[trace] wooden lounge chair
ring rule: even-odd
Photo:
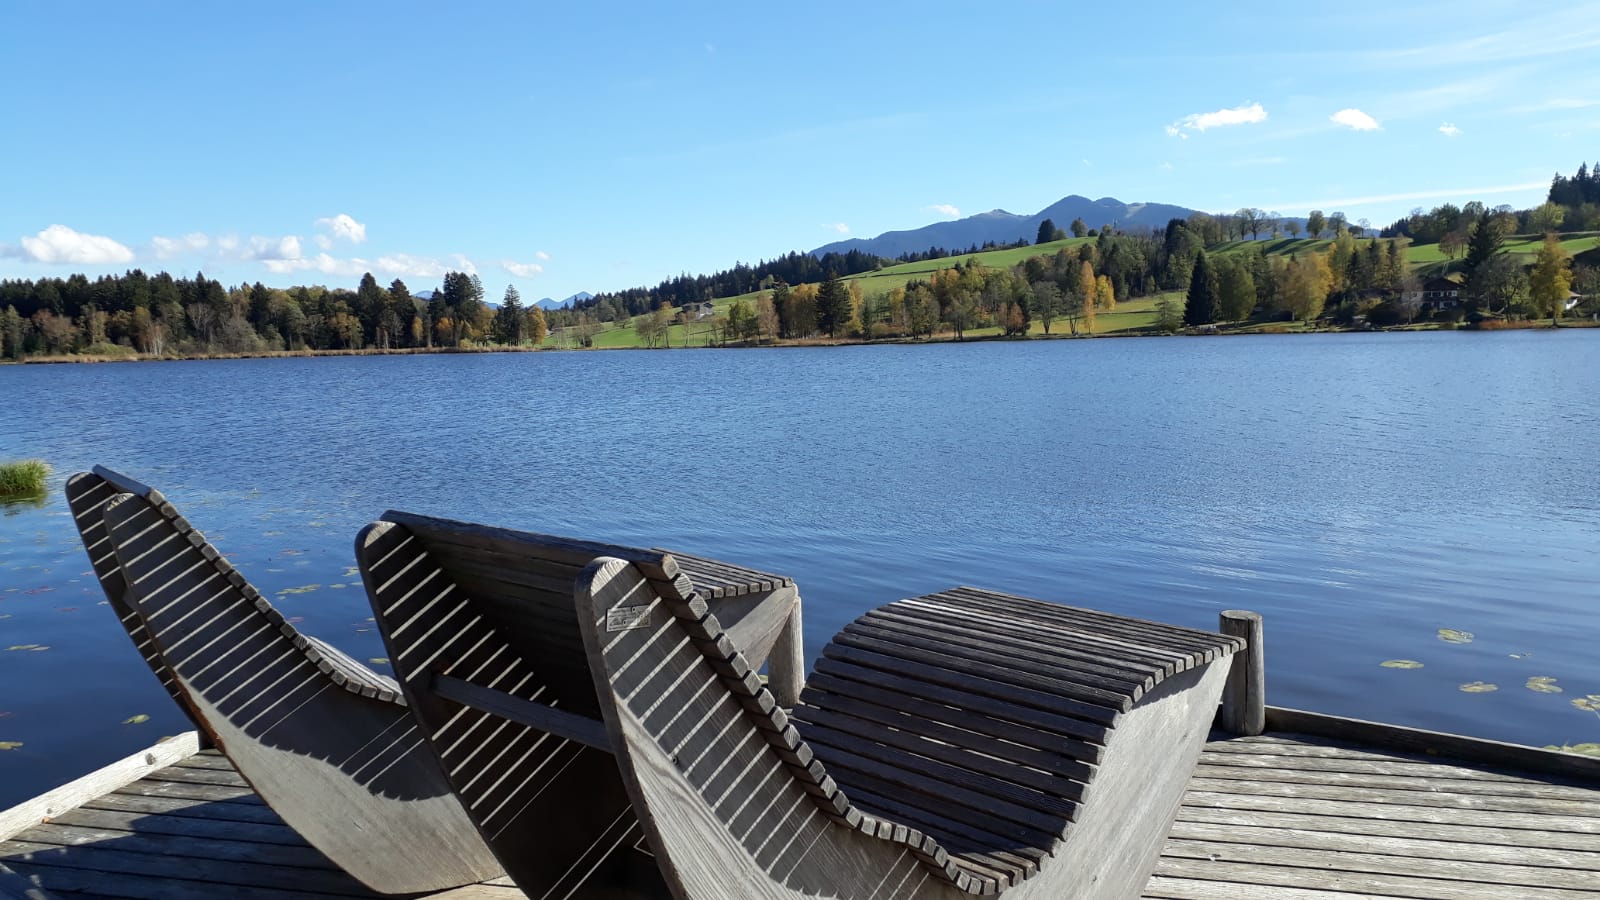
[[[1214,715],[1237,639],[966,588],[882,606],[848,625],[825,650],[799,706],[787,715],[772,699],[712,609],[685,583],[672,557],[597,560],[587,568],[576,603],[609,736],[623,779],[668,887],[679,900],[823,897],[953,899],[969,894],[1083,900],[1138,897],[1155,864]]]
[[[266,803],[311,844],[362,883],[383,893],[412,893],[447,889],[496,877],[502,872],[491,851],[483,844],[440,770],[394,681],[373,672],[327,644],[298,633],[158,492],[98,468],[93,476],[116,488],[134,487],[104,503],[102,531],[94,531],[86,513],[79,521],[102,582],[142,655],[205,735],[209,735]],[[90,503],[91,477],[74,478],[82,504]],[[103,550],[108,543],[117,566],[113,568]]]
[[[531,897],[563,898],[581,889],[583,896],[666,897],[659,870],[647,852],[604,727],[573,603],[577,578],[591,561],[604,556],[657,559],[660,553],[388,511],[357,538],[357,559],[396,674],[445,771],[480,832],[516,883]],[[697,557],[680,557],[686,577],[719,610],[758,665],[771,649],[774,688],[798,696],[801,659],[798,625],[799,597],[791,580]]]
[[[120,493],[129,493],[160,504],[165,502],[156,491],[117,472],[97,466],[93,471],[75,474],[67,480],[66,492],[70,510],[92,567],[112,610],[153,674],[205,740],[209,740],[208,730],[192,711],[173,675],[150,640],[142,620],[128,599],[124,576],[104,525],[103,509],[107,502]]]

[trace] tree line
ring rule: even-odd
[[[181,356],[273,351],[450,348],[492,343],[510,346],[542,343],[548,330],[542,309],[523,306],[515,287],[508,286],[497,311],[486,304],[479,276],[450,271],[429,297],[417,297],[400,278],[383,288],[370,272],[362,277],[356,290],[310,286],[271,289],[260,283],[229,287],[200,273],[191,278],[132,270],[120,275],[106,275],[92,281],[83,275],[33,280],[0,280],[0,358],[63,354]]]

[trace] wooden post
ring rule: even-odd
[[[779,706],[790,710],[797,704],[805,682],[805,672],[801,604],[797,596],[785,625],[775,641],[768,659],[769,688]]]
[[[1247,645],[1244,650],[1233,655],[1228,679],[1223,691],[1221,711],[1221,726],[1224,731],[1241,736],[1260,735],[1265,729],[1265,681],[1262,616],[1258,613],[1228,609],[1220,614],[1220,629],[1223,634],[1245,638]]]

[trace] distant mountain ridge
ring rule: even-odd
[[[1196,210],[1163,203],[1125,203],[1109,196],[1094,200],[1078,195],[1069,195],[1035,214],[1019,215],[998,209],[951,221],[937,223],[911,230],[885,232],[873,238],[855,238],[826,244],[810,252],[814,255],[857,250],[888,258],[926,250],[935,246],[956,250],[989,242],[1006,243],[1036,239],[1039,225],[1048,218],[1059,228],[1067,230],[1074,219],[1081,218],[1090,229],[1112,224],[1119,228],[1161,228],[1172,218],[1189,218]]]
[[[567,308],[574,305],[578,302],[591,299],[594,295],[586,291],[581,291],[560,301],[549,298],[545,298],[535,301],[534,305],[546,310]]]

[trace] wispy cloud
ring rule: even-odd
[[[1167,126],[1165,130],[1168,135],[1186,139],[1192,133],[1206,131],[1213,128],[1259,123],[1267,120],[1268,114],[1261,103],[1249,103],[1233,108],[1226,108],[1210,112],[1190,114]]]
[[[1345,108],[1331,115],[1330,120],[1336,124],[1359,131],[1370,131],[1381,130],[1381,125],[1375,118],[1359,109],[1353,108]]]
[[[1169,161],[1165,161],[1159,164],[1158,168],[1163,171],[1171,171],[1174,169],[1173,164]]]
[[[1554,111],[1567,111],[1578,110],[1600,105],[1600,101],[1571,97],[1564,97],[1545,100],[1534,103],[1516,106],[1508,109],[1507,113],[1520,114]]]
[[[850,227],[845,223],[824,223],[821,227],[839,233],[837,234],[846,235],[850,233]]]
[[[1462,132],[1457,126],[1449,122],[1445,122],[1439,126],[1438,131],[1447,137],[1452,139],[1458,137]]]
[[[1347,56],[1347,62],[1357,65],[1438,67],[1440,60],[1492,60],[1498,63],[1529,58],[1547,59],[1560,55],[1600,48],[1600,28],[1595,23],[1592,8],[1576,5],[1564,10],[1544,12],[1537,16],[1525,19],[1526,24],[1502,27],[1502,23],[1484,21],[1481,27],[1491,30],[1486,33],[1409,47],[1371,50]]]
[[[43,263],[72,263],[90,265],[117,264],[130,262],[136,257],[131,249],[110,237],[82,233],[62,224],[52,224],[35,235],[20,238],[20,248],[7,248],[8,255]]]
[[[932,212],[953,219],[960,218],[961,214],[959,209],[955,206],[950,204],[934,204],[923,208],[923,212]]]
[[[211,245],[211,238],[204,233],[193,232],[178,238],[171,238],[156,236],[151,239],[151,250],[157,259],[165,260],[188,254],[198,253]]]
[[[477,268],[470,259],[461,254],[452,254],[447,261],[401,253],[383,254],[374,260],[358,257],[340,258],[324,252],[311,257],[288,259],[264,259],[259,261],[269,271],[280,275],[306,271],[314,271],[333,276],[354,277],[369,272],[398,277],[423,278],[442,277],[447,271],[455,270],[477,275]]]
[[[1287,201],[1274,204],[1279,209],[1300,209],[1354,207],[1412,200],[1447,198],[1474,198],[1484,196],[1547,188],[1549,181],[1538,181],[1516,184],[1429,190],[1306,201]]]
[[[500,264],[502,268],[514,275],[524,278],[531,278],[541,274],[544,270],[543,266],[537,263],[521,263],[510,260],[502,260]]]
[[[535,258],[541,261],[549,261],[551,258],[550,254],[541,250],[535,252]]]

